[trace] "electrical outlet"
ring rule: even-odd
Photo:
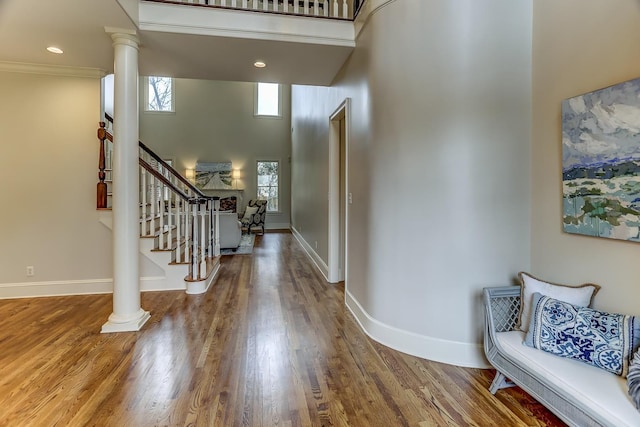
[[[35,271],[34,266],[27,266],[26,269],[26,275],[29,277],[31,277],[35,275]]]
[[[348,203],[351,204],[353,203],[353,199],[351,191],[349,194],[348,192]]]

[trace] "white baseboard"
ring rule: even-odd
[[[265,222],[265,229],[268,230],[289,230],[290,228],[290,224],[288,223],[271,223],[267,222],[266,224]]]
[[[384,345],[407,354],[438,362],[464,367],[477,368],[489,368],[490,366],[485,358],[482,345],[465,343],[434,338],[399,329],[381,322],[370,316],[349,292],[345,290],[345,303],[367,335],[376,341]]]
[[[305,240],[295,227],[291,227],[291,231],[293,235],[303,248],[308,256],[318,269],[328,282],[328,266],[309,244]]]
[[[95,279],[60,281],[54,281],[11,283],[0,284],[0,299],[11,299],[40,297],[63,296],[95,294],[108,294],[113,292],[113,281],[110,277],[106,279]],[[153,291],[182,290],[186,289],[184,281],[172,283],[164,277],[144,277],[140,279],[141,291]]]

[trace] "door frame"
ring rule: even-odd
[[[328,281],[333,284],[344,280],[346,284],[348,265],[348,245],[349,187],[348,183],[349,169],[349,143],[351,112],[351,98],[346,98],[330,116],[329,129],[329,184],[328,250]],[[344,162],[345,166],[344,184],[344,218],[341,218],[340,207],[340,170],[341,136],[340,123],[343,119],[345,128],[343,145],[345,156]],[[341,220],[343,221],[344,233],[344,246],[343,250],[344,262],[344,269],[340,272],[340,238]]]

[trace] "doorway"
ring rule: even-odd
[[[350,118],[350,99],[346,98],[330,117],[329,154],[329,211],[328,262],[328,278],[330,283],[335,283],[346,280],[347,274],[347,256],[348,240],[347,236],[348,212],[348,206],[351,201],[351,195],[348,191],[348,153]]]

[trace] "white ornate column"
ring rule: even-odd
[[[138,136],[139,129],[138,116],[138,51],[139,41],[134,32],[110,32],[113,40],[114,52],[114,115],[113,186],[112,206],[113,223],[113,312],[102,328],[102,333],[115,332],[138,331],[151,316],[141,308],[138,261],[139,257],[139,191]]]

